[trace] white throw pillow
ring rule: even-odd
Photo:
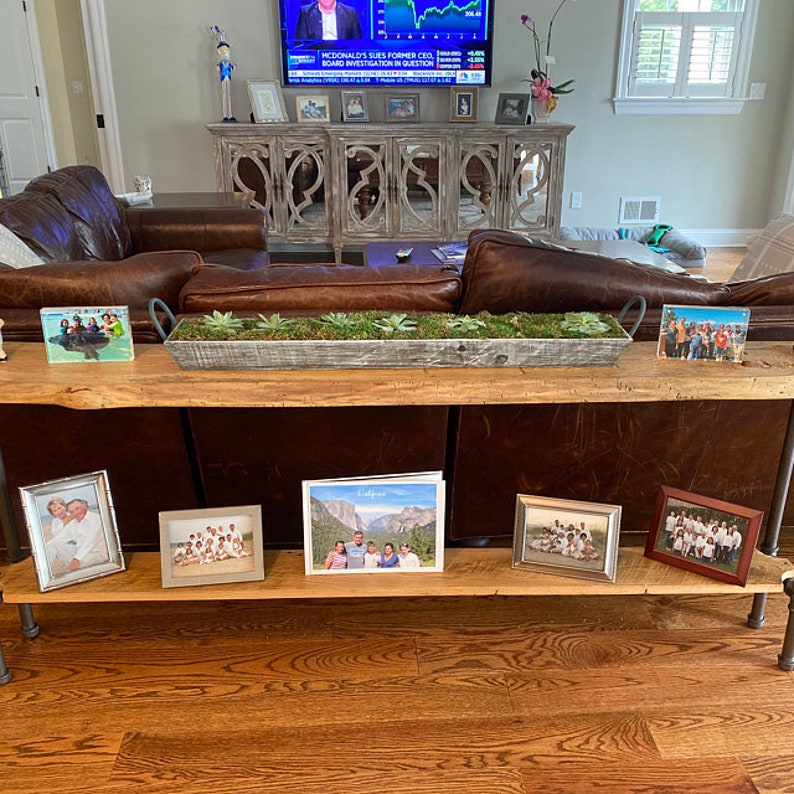
[[[8,265],[14,268],[24,268],[44,264],[44,260],[35,254],[23,241],[4,226],[0,224],[0,263]]]

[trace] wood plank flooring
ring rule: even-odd
[[[778,670],[776,660],[788,611],[785,595],[770,595],[765,626],[757,631],[745,626],[752,596],[610,596],[599,598],[449,598],[162,604],[41,604],[35,610],[43,633],[34,640],[22,639],[14,606],[0,608],[0,631],[14,679],[0,690],[0,790],[5,794],[126,792],[183,794],[244,792],[451,794],[687,793],[794,792],[794,674]],[[794,537],[781,550],[794,552]]]
[[[787,598],[770,595],[765,626],[755,631],[745,625],[751,596],[682,596],[577,598],[444,598],[272,603],[80,604],[37,606],[41,637],[22,639],[15,606],[0,606],[0,631],[14,679],[0,690],[0,790],[5,794],[293,794],[590,794],[794,794],[794,675],[775,666],[787,614]],[[794,536],[787,534],[780,555],[794,555]]]

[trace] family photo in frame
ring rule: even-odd
[[[341,91],[342,109],[343,122],[369,122],[369,115],[366,92],[361,91]]]
[[[530,105],[530,94],[518,93],[500,93],[498,99],[496,112],[494,120],[496,124],[505,124],[524,125],[526,122]]]
[[[265,575],[262,532],[261,509],[259,505],[159,512],[161,552],[162,587],[176,587],[264,580]]]
[[[72,307],[46,307],[39,310],[48,363],[125,362],[134,360],[134,351],[128,306],[76,306]]]
[[[63,587],[126,570],[106,470],[48,481],[19,489],[39,586],[42,592]]]
[[[305,574],[373,574],[442,571],[444,546],[444,485],[441,472],[303,482]]]
[[[391,122],[417,122],[420,120],[419,115],[419,93],[401,93],[399,94],[389,94],[385,95],[385,111],[386,119]]]
[[[664,304],[662,314],[658,352],[660,358],[692,361],[697,360],[736,363],[743,361],[751,310],[743,308],[679,305]]]
[[[622,508],[618,505],[600,504],[548,497],[517,494],[512,568],[600,581],[614,581],[616,576],[620,525]]]
[[[743,586],[747,579],[763,516],[762,511],[691,493],[663,485],[658,496],[651,528],[648,536],[645,553],[650,558],[715,579]]]
[[[317,95],[302,95],[296,97],[296,101],[297,119],[299,123],[317,123],[330,122],[330,100],[328,95],[315,94]]]

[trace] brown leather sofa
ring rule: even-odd
[[[124,207],[113,195],[103,175],[93,166],[70,166],[41,176],[30,182],[22,193],[0,200],[0,222],[44,260],[45,265],[17,270],[0,265],[0,314],[5,321],[4,335],[7,340],[40,339],[39,308],[48,306],[117,304],[129,306],[136,341],[155,341],[159,339],[148,317],[148,300],[155,294],[175,304],[181,289],[204,258],[234,268],[247,269],[268,264],[266,227],[262,213],[254,209],[230,209],[194,210]]]
[[[647,529],[659,485],[666,484],[767,510],[788,406],[778,401],[745,404],[730,401],[672,404],[557,406],[376,407],[366,408],[71,412],[60,409],[5,407],[0,415],[0,439],[10,480],[14,486],[107,466],[126,547],[156,547],[158,510],[262,503],[265,541],[269,546],[302,545],[301,479],[444,469],[449,485],[448,536],[454,541],[511,534],[516,492],[624,504],[624,528]],[[752,306],[750,339],[794,339],[794,273],[733,284],[713,284],[615,260],[564,250],[498,230],[473,233],[462,272],[450,267],[397,265],[377,268],[325,265],[279,265],[243,270],[217,264],[196,267],[175,293],[153,294],[181,313],[221,311],[303,314],[372,308],[387,311],[557,311],[589,309],[617,312],[630,296],[643,293],[651,307],[637,338],[656,339],[662,303]],[[33,428],[20,443],[18,430],[25,422]]]
[[[180,291],[206,257],[237,269],[267,264],[265,217],[257,210],[223,209],[200,211],[125,208],[115,199],[100,171],[87,165],[61,169],[33,180],[21,194],[0,200],[0,221],[45,261],[43,265],[17,270],[0,264],[0,313],[5,341],[42,341],[39,311],[44,306],[129,305],[135,343],[160,341],[147,311],[149,299],[157,295],[176,306]],[[171,409],[78,412],[55,407],[0,405],[0,444],[13,497],[12,506],[18,527],[24,527],[17,487],[104,468],[108,470],[123,540],[130,545],[157,543],[157,513],[168,505],[191,507],[201,503],[183,411]],[[97,377],[108,376],[98,369]]]

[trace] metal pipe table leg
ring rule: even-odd
[[[794,467],[794,402],[790,407],[785,437],[769,515],[766,529],[760,549],[763,553],[772,556],[777,556],[779,535],[788,493]],[[752,608],[748,618],[748,625],[753,628],[760,628],[764,623],[764,613],[767,598],[767,594],[759,593],[754,596]]]
[[[12,673],[6,665],[4,657],[2,648],[2,644],[0,644],[0,685],[4,685],[10,682],[12,678]]]
[[[10,496],[3,458],[0,449],[0,524],[5,542],[7,559],[9,563],[19,562],[28,556],[20,547],[19,535],[14,521]]]
[[[782,670],[789,671],[794,671],[794,576],[787,578],[784,582],[784,589],[789,598],[789,613],[783,645],[781,652],[778,656],[778,665]]]
[[[32,606],[29,604],[19,604],[18,608],[20,616],[21,626],[21,630],[24,637],[32,639],[39,635],[40,629],[34,617]]]

